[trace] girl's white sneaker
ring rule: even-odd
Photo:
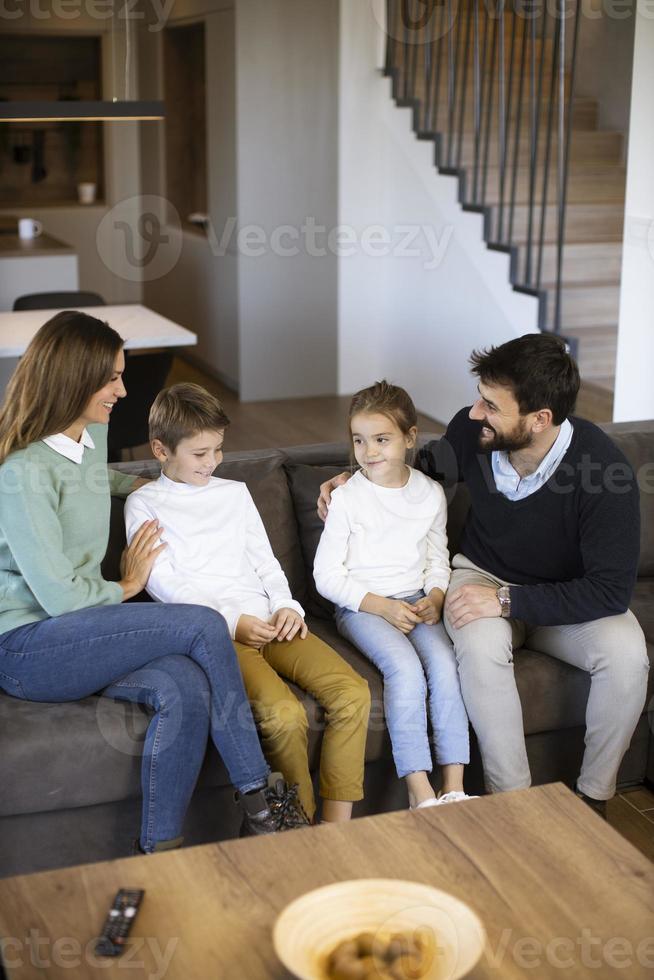
[[[418,809],[436,806],[440,804],[440,800],[435,797],[432,797],[425,800],[414,806],[410,807],[411,810],[416,810]]]
[[[470,796],[461,791],[451,791],[439,797],[435,801],[437,805],[458,802],[475,798],[480,798],[477,796]]]

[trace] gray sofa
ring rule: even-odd
[[[27,703],[0,693],[0,876],[128,855],[139,826],[141,748],[149,716],[145,708],[94,696],[72,703]],[[373,702],[366,756],[366,800],[355,808],[358,815],[405,806],[404,790],[395,775],[383,719],[380,677],[375,668],[335,632],[328,604],[316,594],[310,572],[321,526],[314,509],[320,483],[349,464],[346,445],[320,445],[288,449],[227,454],[219,475],[247,482],[261,513],[275,552],[287,574],[293,593],[307,610],[310,628],[331,644],[369,681]],[[515,671],[523,707],[528,750],[534,783],[575,780],[583,750],[584,716],[589,684],[588,675],[544,655],[524,650],[516,654]],[[643,529],[639,577],[631,606],[645,630],[651,659],[654,652],[654,463],[654,421],[606,427],[641,476]],[[237,835],[238,817],[224,767],[214,748],[210,745],[184,830],[189,845]],[[622,766],[619,779],[622,786],[654,779],[654,754],[647,714],[643,715]],[[110,543],[104,569],[107,578],[118,578],[118,560],[124,541],[121,500],[113,500]],[[451,503],[449,523],[451,550],[455,549],[468,505],[464,488],[458,488]],[[310,719],[310,751],[313,770],[317,767],[322,713],[307,695],[302,695]],[[481,762],[473,739],[473,760],[466,776],[468,792],[482,792]],[[155,462],[121,464],[120,469],[150,476],[159,472]]]

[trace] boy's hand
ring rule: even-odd
[[[414,608],[423,623],[430,625],[436,625],[441,619],[444,596],[443,592],[439,589],[432,589],[429,594],[415,603]]]
[[[272,616],[272,624],[277,628],[277,641],[280,642],[284,640],[290,641],[299,633],[300,638],[303,639],[307,636],[308,628],[304,620],[295,610],[288,608],[281,608]]]
[[[320,485],[320,495],[317,504],[317,509],[318,515],[324,523],[326,519],[331,498],[331,494],[334,489],[346,483],[351,476],[350,473],[344,472]]]
[[[265,645],[273,640],[277,636],[278,630],[276,627],[262,620],[255,616],[243,614],[238,618],[235,634],[236,641],[254,649],[260,649]]]

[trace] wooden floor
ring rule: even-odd
[[[618,794],[608,805],[608,823],[628,840],[650,860],[654,862],[654,792],[643,786]]]

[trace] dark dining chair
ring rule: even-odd
[[[71,291],[67,292],[47,292],[28,294],[19,297],[14,301],[13,310],[18,311],[52,309],[73,309],[85,307],[105,306],[105,302],[101,296],[92,292]]]
[[[123,379],[129,397],[118,401],[111,413],[108,435],[108,462],[119,462],[123,452],[148,442],[148,419],[150,407],[160,389],[164,386],[172,364],[173,354],[169,349],[161,352],[144,353],[125,351],[125,368]],[[47,292],[24,295],[14,301],[14,311],[48,309],[71,309],[106,305],[102,297],[94,292]]]

